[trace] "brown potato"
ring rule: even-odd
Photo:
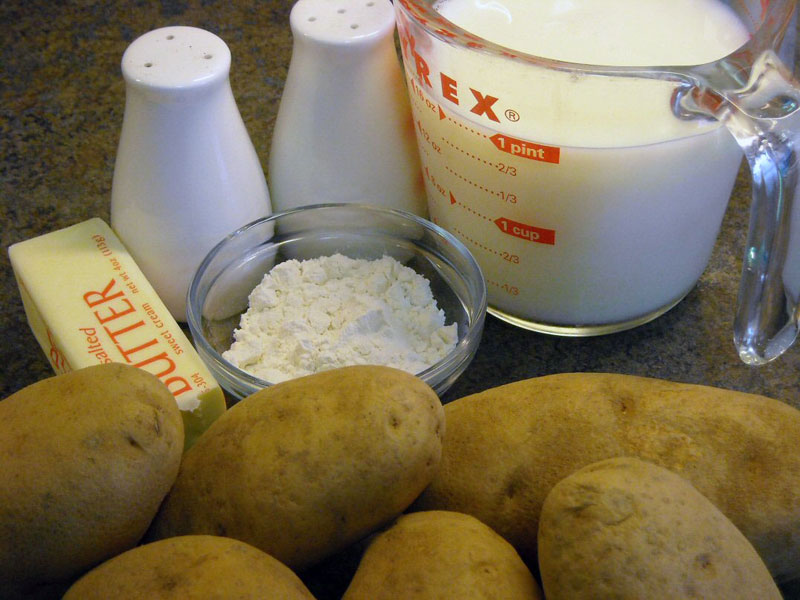
[[[245,543],[228,538],[202,535],[170,538],[134,548],[100,565],[79,579],[67,592],[63,600],[154,600],[196,600],[236,598],[240,600],[273,598],[283,600],[313,600],[313,596],[298,577],[287,567],[269,555]]]
[[[631,376],[587,373],[554,375],[517,382],[453,401],[446,405],[447,433],[439,472],[414,508],[420,510],[454,510],[474,515],[510,541],[530,566],[536,566],[536,535],[542,502],[554,484],[586,464],[617,456],[636,456],[679,473],[715,504],[748,538],[778,580],[787,580],[800,576],[800,412],[784,403],[769,398],[713,388]]]
[[[547,600],[639,600],[672,600],[676,598],[724,598],[728,600],[781,600],[781,595],[762,560],[741,532],[706,498],[687,481],[669,470],[635,458],[620,457],[591,464],[563,479],[552,488],[542,507],[538,533],[539,565]]]
[[[497,598],[505,600],[539,600],[542,596],[538,585],[518,554],[509,543],[487,526],[467,514],[444,511],[426,511],[401,516],[392,526],[371,541],[342,600],[431,600],[445,598],[464,600],[487,600]]]
[[[26,387],[0,402],[0,589],[67,580],[99,562],[133,547],[143,536],[177,474],[184,444],[183,426],[179,410],[171,393],[155,376],[135,367],[119,364],[103,364],[49,378]]]
[[[185,455],[178,478],[154,523],[151,539],[202,533],[228,536],[251,543],[296,570],[312,565],[384,525],[408,507],[430,481],[439,463],[444,422],[442,405],[435,392],[421,380],[405,372],[387,367],[359,366],[328,371],[274,385],[244,399],[217,420]]]

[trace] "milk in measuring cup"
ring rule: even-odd
[[[727,130],[710,121],[679,121],[669,108],[673,84],[640,78],[586,77],[458,49],[430,37],[412,36],[401,26],[401,37],[432,219],[461,238],[472,249],[486,276],[492,313],[529,328],[570,334],[597,333],[646,321],[674,305],[693,287],[708,261],[741,159],[741,151]],[[749,34],[730,9],[715,0],[443,0],[436,6],[440,13],[472,34],[524,52],[570,62],[613,65],[699,64],[725,56],[745,42]]]

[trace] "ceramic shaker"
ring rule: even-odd
[[[291,60],[274,130],[268,168],[270,190],[274,209],[280,211],[303,205],[331,202],[357,202],[375,204],[427,216],[427,205],[409,103],[394,40],[395,22],[393,7],[389,0],[300,0],[293,6],[290,16],[293,44]]]
[[[231,53],[224,41],[214,34],[198,28],[177,26],[161,28],[142,35],[128,47],[122,58],[122,71],[126,86],[125,111],[113,178],[110,223],[176,320],[184,320],[187,291],[195,270],[208,251],[228,234],[245,224],[271,213],[270,198],[264,173],[235,101],[229,81]]]

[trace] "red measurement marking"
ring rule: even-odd
[[[495,223],[502,232],[515,237],[529,241],[551,245],[555,245],[555,230],[547,229],[533,226],[508,219],[503,217],[494,220]]]
[[[485,251],[497,255],[501,255],[498,251],[467,235],[457,227],[451,227],[452,232],[462,239],[462,241],[473,244],[475,246]]]
[[[490,137],[484,133],[474,129],[474,128],[470,127],[455,119],[448,117],[448,121],[456,125],[460,128],[480,137],[487,138]]]
[[[447,193],[449,193],[450,203],[451,205],[456,204],[461,208],[474,215],[487,221],[491,221],[491,219],[485,215],[477,211],[471,207],[459,202],[455,197],[451,191]]]
[[[514,138],[499,133],[494,135],[489,138],[498,149],[511,155],[525,158],[537,161],[558,164],[560,159],[560,148],[556,147],[539,144]]]
[[[449,166],[445,165],[445,170],[466,183],[480,190],[490,194],[496,195],[496,192],[486,187],[463,176],[459,173],[454,170]]]
[[[446,138],[442,137],[442,141],[449,146],[467,156],[488,166],[494,167],[495,165],[491,162],[466,150],[455,144]]]

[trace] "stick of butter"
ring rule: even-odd
[[[57,374],[101,363],[120,362],[131,364],[156,375],[174,395],[184,418],[186,449],[226,408],[223,392],[180,328],[112,229],[102,219],[94,218],[73,226],[12,245],[9,253],[30,327]]]

